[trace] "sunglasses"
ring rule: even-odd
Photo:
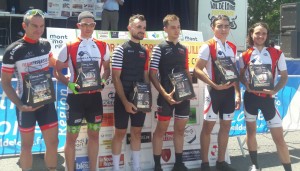
[[[28,10],[26,13],[26,15],[35,16],[35,15],[39,15],[44,16],[45,13],[41,10],[37,9],[30,9],[32,10]]]
[[[96,22],[87,23],[81,22],[83,23],[79,23],[80,26],[85,27],[95,27],[96,26]]]

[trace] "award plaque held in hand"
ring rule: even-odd
[[[169,75],[170,80],[174,87],[175,87],[174,100],[179,101],[187,100],[195,97],[195,95],[192,84],[189,79],[186,73],[186,71],[182,71],[178,72],[170,74]]]
[[[97,61],[84,61],[80,62],[77,62],[77,74],[78,74],[76,83],[80,86],[79,91],[79,92],[96,90],[102,88],[101,84],[100,71],[99,66]]]
[[[132,99],[133,104],[137,107],[137,111],[146,112],[151,112],[152,102],[152,97],[150,84],[141,82],[136,82],[134,86],[134,90],[133,94]]]
[[[31,73],[25,75],[24,80],[27,89],[24,91],[27,91],[27,103],[29,106],[36,107],[54,102],[56,100],[55,95],[53,83],[51,77],[51,75],[49,71],[40,71],[38,72]]]
[[[224,54],[224,58],[218,58],[214,61],[218,70],[220,74],[221,83],[225,84],[225,83],[229,82],[233,82],[238,80],[238,72],[235,65],[232,61],[230,57],[226,57],[224,53],[220,51],[218,53],[219,55]]]
[[[271,64],[254,64],[249,66],[250,76],[250,89],[258,91],[262,91],[264,89],[273,90],[274,86],[273,78],[271,70]]]

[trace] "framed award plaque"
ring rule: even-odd
[[[151,111],[152,103],[152,97],[150,84],[141,82],[136,82],[134,86],[134,91],[132,99],[133,104],[137,107],[137,111],[145,112],[149,112]]]
[[[175,73],[169,74],[169,77],[171,82],[175,88],[174,99],[177,101],[181,101],[190,99],[194,97],[195,97],[195,95],[192,84],[189,79],[185,71],[181,71]]]
[[[273,77],[271,70],[271,64],[254,64],[249,66],[250,78],[250,89],[254,90],[261,91],[264,89],[272,90],[274,88],[274,84]]]
[[[228,82],[233,82],[238,80],[238,72],[235,66],[230,57],[226,57],[224,58],[217,58],[215,61],[216,67],[218,70],[220,74],[220,78],[219,76],[221,83],[223,83],[224,84]]]
[[[79,92],[96,90],[102,88],[101,83],[100,71],[99,66],[97,61],[84,61],[80,62],[77,62],[77,73],[78,75],[76,84],[77,83],[80,87]]]
[[[24,91],[27,91],[27,103],[29,106],[36,107],[46,104],[54,102],[56,99],[55,95],[54,88],[50,72],[48,71],[38,71],[40,72],[29,73],[31,74],[26,74],[24,78],[24,84],[27,89]]]

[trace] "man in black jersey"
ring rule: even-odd
[[[114,104],[114,109],[115,131],[112,141],[113,170],[114,171],[119,170],[119,165],[122,143],[127,130],[129,117],[131,120],[130,138],[131,142],[132,158],[132,171],[140,171],[141,169],[139,162],[141,141],[141,133],[145,118],[145,113],[136,111],[137,107],[130,101],[129,96],[134,90],[133,83],[136,82],[144,82],[149,83],[148,70],[149,57],[148,52],[140,43],[144,36],[146,29],[146,21],[143,15],[136,14],[129,18],[129,22],[128,29],[131,35],[130,40],[119,46],[115,49],[112,58],[112,77],[116,92]]]
[[[161,165],[160,160],[162,152],[163,141],[163,137],[168,128],[174,110],[175,108],[174,133],[174,137],[175,155],[176,159],[173,171],[186,171],[187,169],[182,160],[183,144],[184,136],[184,132],[186,124],[189,118],[190,106],[190,100],[185,100],[181,102],[175,101],[173,97],[174,92],[173,87],[169,79],[168,74],[170,74],[174,68],[182,68],[187,74],[191,82],[191,76],[189,71],[188,62],[188,52],[186,47],[179,43],[178,39],[180,34],[180,23],[179,18],[175,15],[168,15],[163,19],[164,30],[168,35],[167,40],[162,42],[153,49],[151,61],[150,66],[150,79],[153,84],[158,91],[159,95],[157,102],[158,106],[157,119],[157,125],[154,133],[153,134],[153,150],[155,165],[155,171],[161,171]],[[160,80],[156,77],[159,71]]]
[[[24,86],[26,86],[23,82],[24,75],[37,71],[48,70],[50,66],[54,66],[55,60],[50,51],[51,47],[49,41],[40,38],[44,32],[45,27],[44,14],[41,10],[34,9],[26,12],[24,16],[22,26],[25,31],[25,36],[8,46],[4,53],[3,60],[1,80],[3,89],[7,96],[16,106],[16,111],[19,129],[21,134],[21,142],[20,167],[25,171],[32,170],[32,155],[31,150],[33,145],[33,141],[36,122],[37,121],[42,132],[46,147],[45,159],[46,165],[49,170],[56,170],[57,162],[58,131],[57,115],[54,104],[52,103],[37,107],[32,107],[27,104],[27,95]],[[18,87],[17,85],[18,95],[11,84],[12,77],[14,73],[18,79]]]

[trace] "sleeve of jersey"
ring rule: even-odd
[[[244,68],[245,66],[242,54],[241,52],[239,59],[239,68]]]
[[[282,52],[281,54],[278,61],[278,69],[281,71],[287,70],[287,67],[284,54]]]
[[[110,52],[108,44],[106,44],[106,52],[104,56],[104,61],[106,61],[110,60]]]
[[[150,70],[158,70],[159,66],[159,64],[161,56],[161,50],[159,46],[156,46],[153,48],[152,55],[150,63]]]
[[[10,50],[6,50],[4,53],[2,63],[1,72],[9,73],[13,73],[14,72],[15,64],[15,59],[14,59],[15,57],[9,53],[11,52]]]
[[[116,47],[113,53],[112,58],[112,69],[115,70],[122,70],[123,58],[123,47],[119,45],[120,46]]]
[[[185,64],[185,69],[189,69],[189,58],[188,49],[186,47],[186,59],[185,60],[186,64],[185,62],[186,66]]]
[[[150,53],[148,49],[146,49],[146,60],[144,68],[145,71],[148,71],[149,67],[150,58],[149,54],[150,56],[149,52]]]
[[[199,52],[198,58],[208,61],[210,56],[210,52],[209,47],[207,44],[204,44],[200,47]]]

